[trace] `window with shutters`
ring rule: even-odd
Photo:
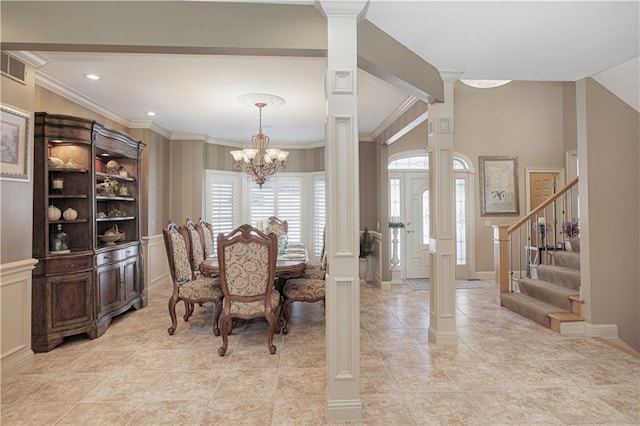
[[[313,215],[312,213],[313,221],[313,251],[315,256],[319,258],[321,255],[323,243],[323,234],[326,223],[325,196],[325,179],[324,175],[317,175],[313,177]]]
[[[325,173],[317,172],[288,174],[284,173],[272,177],[260,188],[247,176],[241,173],[215,170],[206,170],[206,196],[205,205],[207,222],[212,223],[216,235],[220,232],[229,232],[245,222],[255,226],[262,220],[266,221],[272,215],[288,221],[289,243],[303,243],[307,248],[310,260],[318,260],[322,249],[322,236],[325,225]]]
[[[212,224],[215,236],[220,232],[227,233],[239,226],[240,208],[238,201],[240,190],[240,180],[237,173],[229,174],[218,172],[207,171],[206,178],[206,193],[205,207],[206,209],[205,220]],[[214,237],[214,245],[217,249],[217,239]]]
[[[254,224],[261,220],[266,220],[271,216],[275,216],[288,222],[288,241],[291,243],[302,243],[303,189],[303,181],[302,177],[290,177],[278,176],[270,178],[260,189],[256,183],[251,181],[249,185],[249,197],[250,201],[249,205],[250,213],[248,222]]]

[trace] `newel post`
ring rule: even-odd
[[[494,260],[495,280],[500,289],[500,293],[506,293],[510,292],[509,275],[509,247],[508,249],[509,238],[507,232],[509,225],[493,225],[494,237],[493,236],[494,246]]]

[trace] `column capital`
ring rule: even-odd
[[[462,76],[463,72],[453,71],[439,71],[441,77],[444,83],[454,83]]]
[[[315,0],[315,7],[321,11],[325,17],[330,16],[357,16],[359,20],[364,19],[367,11],[369,0],[350,0],[346,1],[326,0]]]

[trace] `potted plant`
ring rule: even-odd
[[[403,222],[399,221],[391,221],[388,223],[388,227],[391,229],[405,228],[405,224]]]
[[[359,264],[359,276],[361,280],[365,280],[368,274],[368,266],[369,268],[368,256],[375,254],[375,239],[373,237],[366,226],[364,231],[360,233],[360,241]]]

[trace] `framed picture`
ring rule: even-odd
[[[6,180],[29,181],[29,173],[30,157],[29,152],[30,138],[29,134],[30,124],[30,114],[2,105],[0,107],[0,122],[1,126],[0,133],[1,137],[0,154],[0,179]]]
[[[481,216],[500,215],[519,215],[519,202],[518,169],[517,157],[495,156],[479,156],[480,178]]]

